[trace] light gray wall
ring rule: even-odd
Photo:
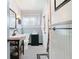
[[[55,12],[54,4],[54,0],[51,0],[51,15],[52,21],[51,19],[52,24],[53,24],[65,21],[72,20],[72,1],[70,1],[62,7],[56,11]],[[61,0],[57,0],[59,1]]]
[[[7,42],[7,59],[10,59],[10,42]]]
[[[42,32],[40,27],[38,28],[23,28],[23,32],[26,34],[33,34],[31,33],[35,32],[39,34],[39,43],[40,43],[44,42],[42,40]],[[30,40],[29,42],[31,42]]]
[[[42,31],[41,31],[41,24],[40,24],[41,18],[40,15],[30,15],[35,17],[37,17],[37,20],[34,22],[36,24],[32,25],[30,21],[23,21],[28,19],[25,19],[24,18],[22,19],[23,33],[25,33],[27,35],[27,34],[31,34],[35,32],[39,34],[39,43],[42,43],[44,41],[42,40]],[[30,16],[24,16],[24,17],[30,17]],[[25,24],[25,23],[28,23],[28,24]],[[30,42],[30,39],[29,42]],[[30,20],[30,19],[29,19]],[[29,22],[29,23],[28,22]]]

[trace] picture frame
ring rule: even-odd
[[[54,7],[55,11],[56,11],[62,7],[70,1],[72,0],[54,0]]]

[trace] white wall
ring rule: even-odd
[[[7,59],[10,59],[10,42],[7,42]]]
[[[21,15],[23,16],[22,24],[23,28],[23,32],[26,34],[30,34],[34,33],[34,32],[39,34],[39,43],[42,43],[42,35],[40,22],[41,21],[40,17],[41,19],[40,15],[36,15],[30,14],[32,15],[25,15],[27,16],[23,15],[25,16]],[[34,17],[35,18],[33,22],[33,19],[29,19],[31,18]],[[29,42],[31,42],[30,39]]]
[[[65,30],[61,29],[63,30],[59,30],[53,31],[51,28],[50,35],[51,33],[50,46],[49,44],[50,47],[49,52],[50,50],[49,55],[50,53],[50,59],[71,59],[72,56],[71,55],[72,51],[71,53],[72,50],[71,48],[72,46],[71,47],[72,39],[72,31],[70,30]],[[65,24],[64,23],[66,24],[62,26],[63,25],[58,25],[56,26],[61,28],[66,27],[67,28],[68,26],[68,28],[73,26],[71,26],[72,24],[67,25],[65,22],[68,21],[72,20],[72,8],[71,3],[72,5],[71,1],[64,5],[63,7],[56,11],[54,9],[54,0],[51,0],[51,17],[52,17],[51,21],[51,25],[59,23],[60,24],[61,23]],[[54,26],[53,25],[53,27],[54,27]]]
[[[51,8],[52,20],[52,24],[61,22],[65,21],[72,20],[72,5],[71,1],[66,4],[58,10],[56,12],[54,9],[54,0],[51,0]]]
[[[45,48],[46,49],[47,49],[48,37],[48,26],[49,14],[49,8],[48,3],[47,3],[44,8],[42,15],[41,27],[42,31],[43,41],[43,45]]]
[[[19,16],[20,19],[22,19],[22,16],[21,16],[21,10],[14,0],[10,0],[8,1],[8,8],[12,9],[16,13],[16,16],[15,17]],[[8,31],[8,37],[9,35],[12,35],[13,31],[14,31],[14,29],[9,29],[9,31]],[[18,24],[16,25],[18,27],[18,30],[20,29],[21,26],[17,23],[17,20],[16,23]],[[7,27],[9,27],[9,21],[11,21],[11,19],[10,18],[8,19],[8,24],[7,24]],[[8,14],[11,12],[8,10]],[[7,16],[10,17],[10,15]],[[18,26],[17,25],[18,25]],[[19,26],[20,26],[20,27]]]
[[[14,0],[9,0],[9,8],[11,8],[17,15],[21,17],[21,10],[17,4]]]

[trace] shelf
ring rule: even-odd
[[[21,54],[22,52],[24,55],[24,41],[22,40],[23,41],[19,40],[12,40],[8,41],[10,42],[10,59],[19,59],[19,57]]]

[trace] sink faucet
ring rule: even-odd
[[[12,36],[15,36],[16,34],[16,30],[17,32],[16,28],[13,32]]]

